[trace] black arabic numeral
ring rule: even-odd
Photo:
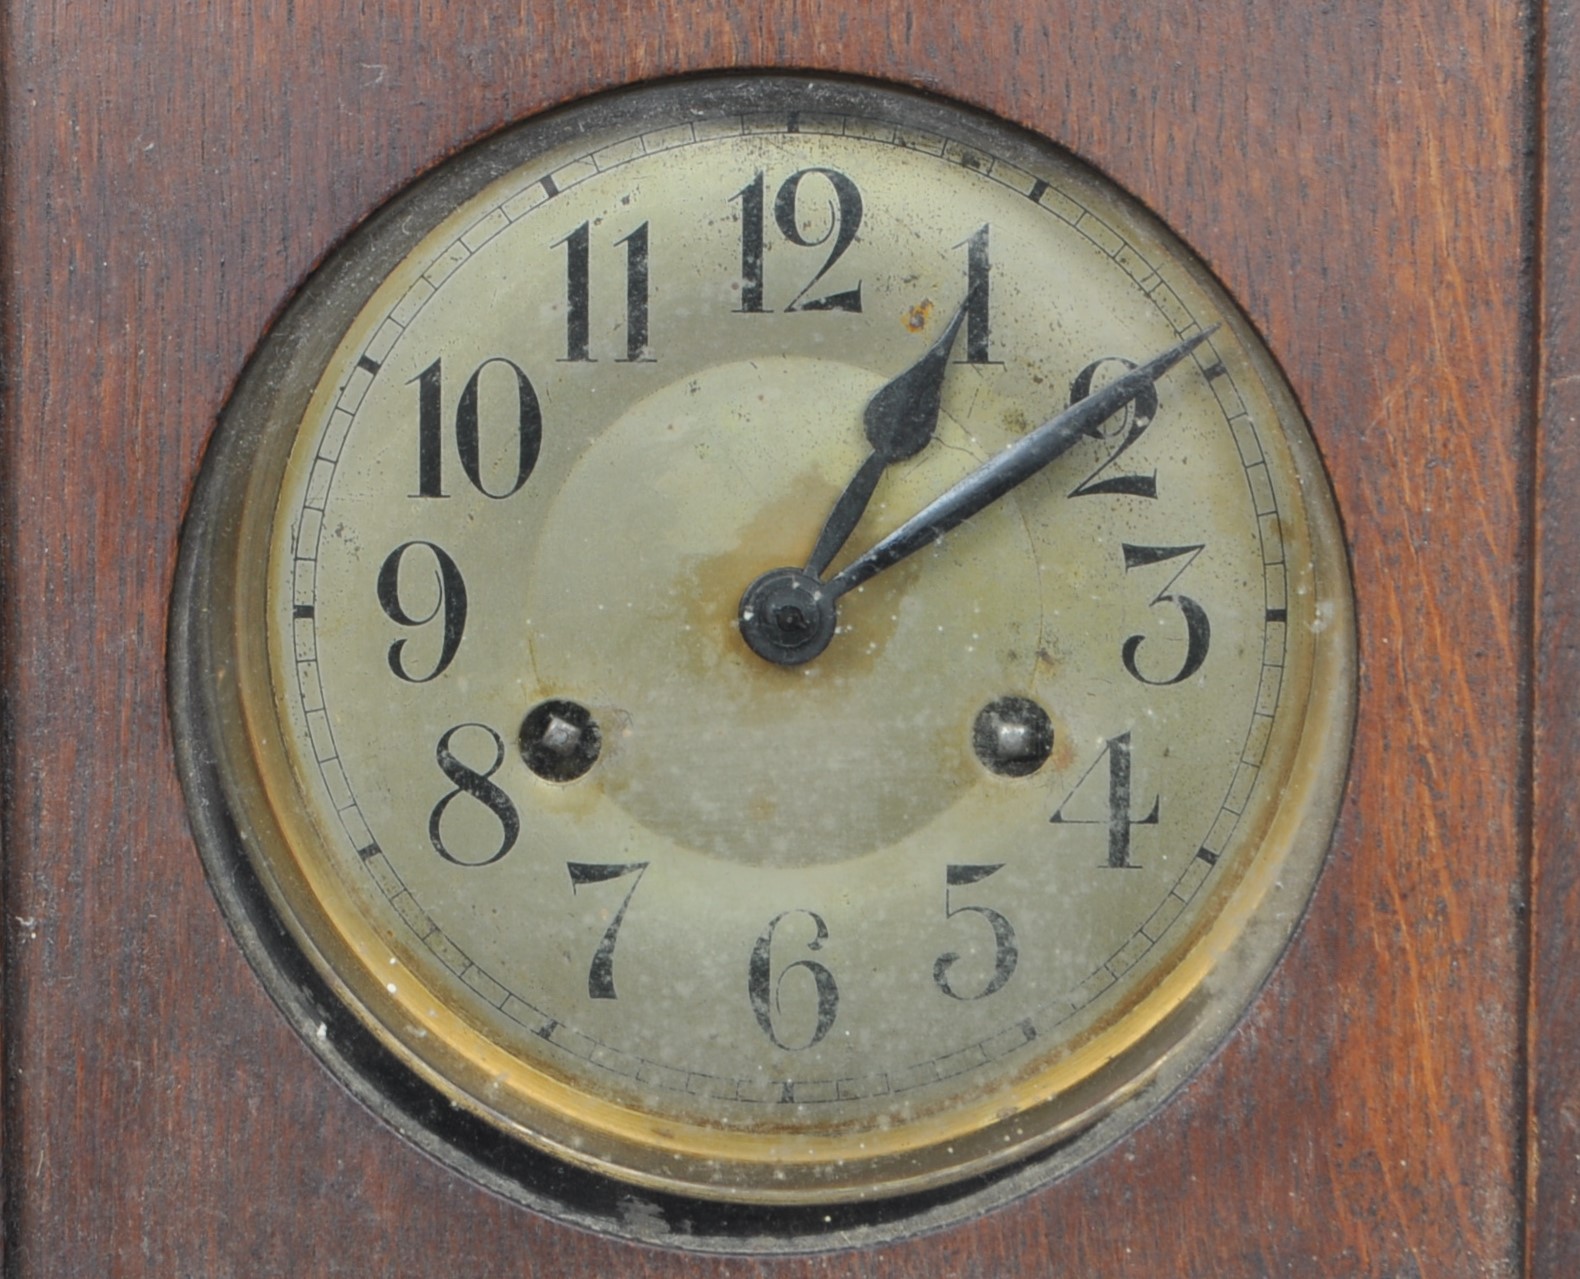
[[[1107,826],[1107,868],[1137,869],[1139,864],[1131,860],[1131,831],[1134,826],[1159,824],[1160,797],[1155,797],[1149,813],[1141,818],[1132,817],[1132,791],[1131,738],[1128,730],[1105,741],[1103,748],[1050,819],[1052,823],[1099,825]],[[1107,772],[1108,790],[1105,815],[1100,818],[1080,818],[1065,815],[1071,802],[1106,756],[1109,766]]]
[[[990,224],[984,224],[966,240],[956,244],[954,248],[967,247],[967,283],[965,337],[966,354],[963,363],[976,364],[992,364],[989,352],[990,332],[990,279],[989,238]]]
[[[764,222],[765,192],[763,171],[758,171],[749,183],[731,199],[741,201],[741,303],[738,313],[764,314]]]
[[[585,222],[550,247],[565,246],[567,257],[566,349],[565,362],[593,363],[590,347],[590,224]],[[626,353],[621,362],[649,362],[649,279],[650,275],[648,223],[644,222],[616,244],[626,246]]]
[[[1110,494],[1157,498],[1156,474],[1122,474],[1099,478],[1128,450],[1133,446],[1156,418],[1160,408],[1156,387],[1149,385],[1108,422],[1116,424],[1109,429],[1107,423],[1098,433],[1102,439],[1119,441],[1103,462],[1069,493],[1070,497]],[[1105,364],[1116,363],[1122,366],[1121,374],[1137,367],[1135,362],[1123,357],[1114,356],[1097,359],[1083,368],[1071,385],[1070,404],[1074,405],[1090,395],[1097,374]]]
[[[812,959],[800,959],[784,966],[775,980],[773,973],[772,948],[776,930],[786,918],[803,916],[811,920],[815,928],[815,937],[805,945],[809,951],[820,951],[829,934],[825,922],[818,914],[808,910],[790,910],[776,915],[754,944],[748,967],[748,994],[757,1022],[764,1033],[777,1047],[790,1051],[802,1051],[820,1042],[830,1031],[837,1015],[838,989],[833,974],[824,964]],[[799,969],[812,977],[816,1002],[815,1024],[806,1042],[795,1044],[783,1042],[775,1027],[774,1015],[780,1011],[782,990],[786,977]]]
[[[505,745],[499,735],[485,724],[465,723],[452,727],[441,736],[436,749],[436,763],[455,788],[441,797],[431,812],[428,827],[430,841],[436,852],[445,860],[459,866],[478,867],[489,865],[502,859],[516,843],[520,832],[519,816],[512,802],[502,789],[490,780],[505,758]],[[457,856],[446,844],[441,828],[444,816],[452,801],[463,795],[483,805],[497,820],[500,827],[499,846],[489,855],[479,858]],[[456,735],[468,729],[475,729],[487,734],[496,747],[494,761],[480,773],[463,762],[451,751],[451,744]]]
[[[842,311],[859,313],[862,309],[860,282],[852,288],[813,299],[806,296],[854,243],[862,220],[863,203],[859,188],[847,175],[832,169],[818,167],[801,170],[791,175],[780,185],[772,205],[775,225],[785,240],[798,247],[813,248],[829,243],[830,249],[821,267],[783,310],[787,311]],[[764,300],[764,270],[766,191],[763,172],[758,171],[747,185],[730,198],[741,202],[741,301],[738,313],[762,314],[767,310]],[[829,226],[813,239],[803,228],[798,213],[803,181],[809,178],[824,179],[832,189],[834,199],[827,205]]]
[[[648,315],[649,299],[649,244],[648,223],[644,222],[618,243],[627,247],[626,281],[626,362],[644,362],[650,360]]]
[[[541,444],[542,424],[540,407],[533,387],[525,372],[508,359],[493,357],[481,364],[468,381],[459,402],[456,421],[457,446],[464,473],[478,492],[498,500],[511,496],[523,486],[534,469]],[[514,373],[517,402],[517,471],[514,483],[502,493],[490,492],[485,486],[481,471],[479,409],[482,375],[492,363],[507,366]]]
[[[837,170],[811,167],[791,175],[781,186],[775,198],[774,213],[776,225],[787,241],[800,247],[817,247],[833,239],[833,244],[822,266],[784,310],[861,312],[861,287],[859,282],[853,289],[803,301],[808,293],[839,260],[855,240],[861,222],[863,207],[859,190],[850,178]],[[809,239],[802,232],[797,215],[798,197],[803,179],[813,175],[824,177],[833,189],[836,203],[829,205],[830,228],[816,239]]]
[[[951,864],[946,867],[946,919],[966,913],[981,915],[991,926],[994,939],[994,965],[992,974],[984,988],[973,994],[964,994],[954,988],[950,978],[951,969],[962,958],[959,952],[953,950],[937,957],[933,969],[933,979],[939,990],[949,997],[962,1001],[981,999],[996,993],[1008,982],[1017,967],[1019,955],[1015,930],[1007,918],[998,911],[979,905],[953,906],[950,899],[950,889],[978,883],[1003,868],[1001,864]]]
[[[529,377],[521,368],[505,357],[491,357],[478,366],[465,385],[456,410],[455,435],[457,452],[466,477],[480,494],[498,500],[510,497],[521,489],[534,470],[542,441],[542,417],[539,402]],[[489,491],[484,482],[481,450],[482,378],[491,365],[501,365],[513,374],[515,447],[515,478],[509,487],[500,492]],[[445,498],[442,483],[442,360],[436,360],[412,381],[418,383],[418,498]]]
[[[584,222],[551,247],[565,246],[567,259],[566,314],[566,354],[564,358],[567,362],[589,362],[592,358],[589,352],[590,324],[590,223]]]
[[[588,969],[588,996],[595,999],[617,999],[613,971],[614,952],[620,928],[634,894],[649,863],[595,864],[568,862],[567,867],[574,893],[584,885],[603,883],[631,874],[635,877],[604,932]]]
[[[1171,588],[1205,547],[1201,544],[1172,547],[1136,546],[1122,543],[1125,571],[1160,563],[1183,556],[1185,560],[1149,603],[1153,606],[1172,603],[1178,607],[1186,622],[1187,634],[1186,652],[1179,670],[1167,678],[1151,678],[1139,669],[1136,658],[1145,638],[1142,634],[1130,635],[1123,644],[1121,654],[1125,669],[1137,680],[1153,686],[1162,686],[1180,683],[1194,675],[1202,666],[1208,654],[1211,631],[1209,619],[1201,604],[1186,595],[1171,592]]]
[[[467,596],[463,578],[453,559],[438,545],[425,541],[408,541],[395,548],[383,562],[376,579],[376,597],[385,614],[398,625],[410,628],[424,627],[442,615],[440,651],[434,668],[425,675],[413,675],[406,668],[401,656],[408,640],[396,639],[387,650],[389,668],[401,680],[413,683],[425,683],[436,678],[446,670],[454,658],[462,640],[467,616]],[[432,608],[423,616],[412,616],[401,599],[400,570],[405,555],[415,547],[422,547],[433,556],[435,567],[436,600]]]
[[[442,487],[442,400],[441,361],[437,359],[414,380],[418,383],[419,412],[418,441],[418,470],[419,480],[417,496],[427,498],[441,498],[445,496]]]

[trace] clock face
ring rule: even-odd
[[[186,750],[206,753],[270,908],[325,985],[406,1071],[508,1137],[626,1182],[707,1198],[807,1204],[903,1194],[1002,1166],[1129,1113],[1167,1062],[1200,1060],[1270,968],[1312,883],[1337,805],[1353,700],[1349,582],[1326,483],[1294,401],[1247,324],[1177,241],[1098,176],[1023,134],[933,102],[859,85],[761,79],[640,90],[534,123],[439,172],[362,230],[306,292],[238,395],[219,437],[186,546],[176,630],[204,710],[180,724]]]

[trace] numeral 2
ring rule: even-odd
[[[1113,428],[1099,430],[1103,439],[1119,440],[1108,457],[1067,495],[1073,497],[1107,494],[1116,494],[1155,499],[1157,495],[1156,474],[1132,474],[1104,475],[1124,453],[1134,445],[1155,419],[1159,410],[1159,401],[1155,386],[1148,385],[1137,397],[1110,421],[1118,423]],[[1071,385],[1070,402],[1072,406],[1091,394],[1095,377],[1104,364],[1117,363],[1126,371],[1136,368],[1136,362],[1123,357],[1113,356],[1095,360],[1081,370]]]

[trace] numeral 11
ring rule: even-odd
[[[590,350],[590,223],[584,222],[552,247],[565,246],[567,257],[566,322],[566,354],[563,358],[568,362],[594,362]],[[639,362],[651,360],[649,352],[649,224],[645,222],[615,244],[626,246],[626,351],[620,362]]]

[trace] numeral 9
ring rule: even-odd
[[[400,680],[420,684],[435,679],[450,665],[461,643],[467,617],[467,596],[463,578],[453,559],[438,545],[424,541],[409,541],[395,548],[381,565],[376,582],[377,599],[385,614],[398,625],[405,627],[424,627],[443,614],[440,651],[435,667],[425,675],[412,675],[405,667],[401,656],[407,641],[404,637],[392,643],[386,655],[390,669]],[[436,600],[431,610],[423,616],[412,616],[402,602],[400,585],[402,560],[413,547],[423,547],[435,560]]]

